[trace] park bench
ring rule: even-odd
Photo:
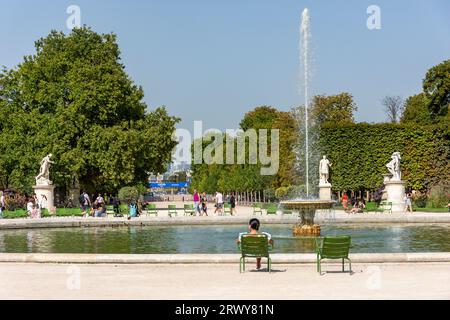
[[[351,243],[351,236],[336,236],[334,237],[324,237],[320,244],[320,238],[315,239],[316,244],[317,262],[317,272],[321,274],[321,261],[324,259],[342,259],[342,272],[346,271],[345,270],[344,265],[344,259],[349,261],[350,274],[352,272],[351,265],[351,261],[348,256]]]
[[[260,213],[262,215],[263,213],[261,204],[254,203],[253,205],[252,203],[253,213],[254,215],[258,213]]]
[[[194,206],[193,204],[185,204],[184,207],[184,215],[195,215],[195,211]]]
[[[172,217],[173,215],[177,216],[178,214],[177,210],[176,205],[168,205],[168,213],[169,217]]]
[[[156,204],[148,204],[147,207],[146,211],[147,215],[150,215],[155,214],[153,215],[158,216],[158,211],[156,207]]]
[[[268,241],[268,236],[264,234],[260,234],[254,235],[248,234],[241,237],[239,245],[241,253],[240,264],[240,273],[245,272],[245,258],[267,258],[268,269],[271,273],[271,264],[272,264],[269,252],[271,246]]]

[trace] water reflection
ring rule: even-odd
[[[13,230],[0,231],[0,252],[35,253],[195,253],[237,253],[236,239],[239,233],[246,231],[246,226],[185,226],[133,227],[115,228],[108,227],[96,228],[53,229]],[[397,252],[450,252],[450,224],[422,225],[375,225],[322,225],[322,235],[352,235],[352,252],[378,252],[382,253]],[[269,225],[262,230],[271,233],[275,240],[274,252],[283,253],[306,253],[314,252],[315,246],[314,238],[308,238],[296,239],[292,237],[292,225]]]

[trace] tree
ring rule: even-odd
[[[423,88],[426,95],[429,100],[428,109],[429,107],[430,112],[434,117],[445,116],[449,115],[450,101],[450,60],[446,60],[440,64],[430,69],[427,73],[423,82]]]
[[[429,103],[427,97],[424,93],[421,93],[410,97],[406,100],[403,111],[400,121],[402,123],[413,123],[417,124],[424,125],[432,123],[432,120],[430,112],[428,108]]]
[[[387,96],[382,99],[382,104],[385,108],[385,112],[387,116],[389,121],[392,123],[397,123],[402,113],[403,107],[403,99],[399,96]]]
[[[311,114],[310,116],[313,122],[318,125],[323,125],[329,123],[337,123],[341,124],[354,122],[354,114],[357,110],[357,106],[355,103],[351,94],[345,92],[340,94],[328,96],[324,95],[318,95],[313,98],[311,109]]]
[[[171,160],[171,153],[176,144],[172,137],[177,118],[168,115],[164,107],[148,112],[146,104],[142,101],[144,94],[142,88],[135,85],[126,72],[120,60],[120,51],[114,34],[98,34],[87,27],[72,30],[69,35],[54,31],[36,42],[36,54],[27,57],[13,70],[4,69],[0,74],[0,106],[1,110],[0,153],[0,180],[4,185],[26,189],[32,185],[39,166],[39,160],[48,153],[53,153],[56,164],[52,168],[52,179],[61,189],[69,185],[76,175],[83,188],[101,190],[116,190],[123,185],[133,185],[146,182],[149,172],[162,172]]]

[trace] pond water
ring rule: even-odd
[[[240,225],[229,225],[225,226],[163,226],[127,227],[112,228],[108,227],[53,229],[0,230],[0,252],[19,253],[111,253],[123,254],[134,253],[139,254],[166,253],[237,253],[236,238],[240,232],[245,232],[246,228]],[[450,252],[450,224],[419,225],[415,224],[400,224],[344,225],[322,225],[322,235],[350,235],[352,239],[352,253],[386,253],[409,252]],[[275,240],[274,253],[307,253],[314,252],[314,238],[292,238],[292,225],[266,225],[262,231],[270,232]]]

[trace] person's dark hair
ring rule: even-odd
[[[249,221],[249,226],[254,230],[258,231],[260,226],[260,221],[258,219],[254,218]]]

